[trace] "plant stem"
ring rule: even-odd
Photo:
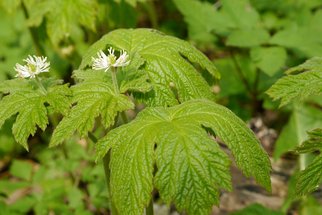
[[[117,77],[116,72],[117,74],[117,69],[113,67],[111,67],[111,71],[112,71],[111,73],[113,85],[114,86],[114,90],[116,94],[120,94],[120,92],[118,84]],[[128,119],[126,114],[125,112],[121,112],[120,114],[124,124],[128,123]]]
[[[47,93],[47,91],[41,82],[41,81],[36,75],[35,80],[40,90],[45,94]]]
[[[258,91],[258,87],[260,79],[260,74],[259,70],[256,70],[255,79],[252,87],[245,77],[239,64],[237,59],[234,54],[232,50],[231,53],[231,57],[235,66],[237,72],[246,89],[248,94],[250,97],[252,105],[252,115],[255,115],[258,110],[261,106],[259,105],[261,105],[258,99],[257,98],[259,93]]]
[[[128,118],[125,112],[124,111],[120,113],[121,117],[123,121],[123,124],[125,124],[129,122]]]
[[[95,144],[96,144],[98,140],[92,132],[88,132],[88,136],[91,141]]]
[[[110,160],[110,153],[112,152],[109,152],[104,156],[103,161],[103,165],[106,179],[106,183],[108,188],[108,193],[111,203],[111,214],[113,215],[117,215],[117,211],[115,206],[112,200],[111,196],[112,196],[111,192],[110,179],[110,170],[109,166]],[[93,143],[96,144],[98,140],[92,132],[88,132],[88,136]]]
[[[121,93],[120,92],[117,79],[117,74],[116,76],[117,70],[116,71],[115,67],[111,67],[111,72],[112,80],[114,88],[115,93],[117,94]]]
[[[104,157],[103,160],[103,164],[105,173],[106,181],[108,189],[110,201],[111,202],[111,206],[110,211],[111,209],[111,215],[116,215],[118,214],[112,198],[111,186],[110,181],[110,166],[109,168],[111,152],[110,150]]]
[[[153,196],[152,196],[149,204],[147,208],[146,209],[146,215],[153,215],[154,214],[153,205]]]
[[[232,50],[231,52],[231,56],[237,72],[240,78],[247,90],[250,95],[252,91],[252,89],[247,80],[244,76],[242,72],[242,70],[236,58],[234,53],[233,52]]]
[[[307,165],[306,162],[307,164],[307,157],[306,159],[307,155],[305,154],[300,154],[299,157],[299,168],[301,171],[305,169]]]

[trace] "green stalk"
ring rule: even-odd
[[[111,67],[111,73],[113,85],[114,86],[114,90],[116,94],[120,94],[119,86],[118,84],[117,77],[116,72],[117,74],[117,69],[115,67]],[[128,118],[125,112],[121,112],[120,114],[124,124],[128,123]]]
[[[111,151],[109,151],[105,156],[103,159],[103,164],[106,178],[106,182],[108,187],[110,200],[111,200],[111,209],[110,207],[111,213],[113,215],[117,215],[118,213],[114,203],[113,202],[111,188],[110,179],[111,175],[110,164],[111,155]],[[117,95],[120,94],[120,91],[117,79],[117,70],[115,67],[111,67],[111,73],[114,90],[114,91]],[[121,116],[124,124],[128,122],[127,114],[124,112],[120,113],[116,118],[116,119],[120,116]],[[151,203],[147,209],[147,215],[153,215],[153,201],[151,199]],[[96,141],[92,141],[94,142],[97,142],[97,140],[95,136],[93,134],[89,133],[89,138]],[[151,208],[152,207],[152,211],[151,213]],[[150,205],[152,204],[152,206],[151,207]]]
[[[250,85],[244,75],[242,71],[242,69],[238,62],[238,61],[233,51],[231,51],[231,58],[236,69],[238,75],[242,82],[246,88],[248,93],[249,93],[250,96],[252,92],[252,89]]]
[[[146,209],[146,215],[154,215],[153,204],[153,196],[152,196],[149,204],[147,208]]]
[[[299,167],[300,171],[304,170],[306,168],[307,164],[307,155],[305,154],[300,154],[299,157]]]
[[[114,86],[114,90],[116,94],[120,94],[120,92],[118,84],[117,77],[116,72],[117,74],[117,69],[115,67],[111,67],[111,73],[113,85]]]
[[[299,135],[298,140],[299,138],[298,146],[300,146],[305,138],[301,134],[301,126],[300,128],[301,123],[298,115],[296,114],[295,113],[294,117],[296,128],[295,128],[297,132]],[[299,168],[300,171],[305,169],[307,165],[308,155],[306,153],[304,154],[301,153],[299,156],[298,160],[298,164]],[[302,107],[297,105],[299,104],[294,104],[293,108],[295,109],[293,110],[298,110]]]
[[[110,207],[111,213],[112,215],[116,215],[118,214],[115,206],[112,199],[112,194],[111,190],[110,177],[111,172],[110,169],[110,163],[111,151],[110,151],[104,156],[103,160],[103,164],[105,173],[106,181],[108,189],[110,199],[111,203],[111,209]],[[114,67],[111,67],[111,73],[114,90],[114,91],[116,94],[120,94],[119,88],[116,75],[117,71]],[[93,136],[95,135],[90,135],[92,133],[89,133],[89,137],[89,138],[94,139]],[[95,136],[96,141],[95,142],[96,144],[97,140]]]
[[[118,214],[115,206],[113,202],[111,197],[112,197],[110,182],[110,170],[109,166],[110,160],[110,156],[111,152],[108,152],[107,155],[104,156],[103,161],[103,165],[106,179],[106,183],[108,188],[108,193],[111,203],[111,209],[110,207],[111,213],[112,215],[116,215]],[[98,140],[92,132],[88,132],[88,136],[91,141],[95,144],[96,144]]]
[[[47,91],[41,82],[41,81],[36,75],[35,80],[40,90],[45,94],[47,93]]]
[[[110,151],[104,156],[103,160],[103,164],[106,178],[106,182],[108,187],[109,196],[111,204],[111,208],[110,209],[111,215],[118,215],[117,210],[113,201],[112,196],[110,180],[110,169],[109,165],[110,163],[111,151]]]

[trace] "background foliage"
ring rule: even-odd
[[[321,58],[315,58],[304,63],[307,59],[322,56],[322,2],[318,0],[277,0],[273,1],[249,0],[163,0],[77,0],[73,1],[61,0],[0,0],[0,7],[0,60],[0,81],[12,79],[15,74],[13,67],[29,54],[46,55],[51,59],[51,73],[67,82],[75,82],[70,78],[72,73],[81,64],[81,58],[87,51],[90,45],[99,40],[101,36],[115,29],[122,28],[152,27],[174,36],[187,40],[205,53],[214,63],[221,74],[221,78],[218,82],[210,76],[218,76],[217,71],[203,72],[203,77],[217,94],[216,100],[230,109],[245,121],[257,116],[262,117],[267,125],[280,133],[274,145],[273,158],[277,160],[295,154],[289,152],[310,137],[297,151],[302,152],[314,152],[305,156],[299,156],[299,169],[303,169],[314,159],[313,163],[320,164],[319,147],[312,149],[305,149],[307,142],[315,138],[312,132],[308,136],[307,131],[322,127],[321,98]],[[53,104],[53,116],[45,121],[27,122],[30,132],[36,134],[28,140],[30,153],[26,153],[15,141],[28,145],[24,140],[28,137],[23,134],[14,137],[11,130],[12,124],[24,118],[9,117],[19,111],[17,104],[5,104],[1,112],[9,111],[7,119],[0,119],[3,124],[0,134],[0,211],[16,214],[24,214],[31,211],[36,214],[47,214],[51,212],[58,214],[104,214],[109,206],[101,164],[93,165],[93,148],[83,139],[79,139],[61,125],[61,130],[66,132],[52,142],[60,142],[67,132],[71,137],[66,145],[47,150],[51,129],[58,124],[64,112],[67,101],[59,105]],[[296,209],[303,215],[322,210],[315,198],[308,197]],[[71,89],[75,92],[89,86],[85,84],[96,81],[86,79],[81,72],[75,72],[76,78],[84,81],[82,85]],[[48,100],[40,94],[34,96],[40,104],[36,107],[30,107],[31,112],[19,114],[31,114],[34,108],[41,109]],[[312,189],[289,183],[290,190],[312,191]],[[292,209],[293,198],[285,199],[284,212]],[[263,206],[254,205],[239,212],[247,214]],[[33,129],[37,123],[41,129],[48,125],[47,131],[43,133]],[[0,86],[1,92],[8,93],[8,89],[14,90],[13,86]],[[81,135],[89,128],[75,125]],[[48,83],[57,93],[53,96],[59,96],[59,89]],[[141,86],[142,93],[151,86]],[[173,104],[174,100],[157,102]],[[101,136],[103,132],[99,128],[95,133]],[[303,180],[303,173],[295,177]],[[282,102],[273,102],[270,96]],[[179,92],[183,100],[187,95]],[[135,44],[139,49],[140,39]],[[22,99],[18,93],[13,96]],[[89,120],[95,125],[95,118]],[[131,86],[123,86],[125,91]],[[184,81],[175,84],[184,85]],[[124,104],[127,108],[131,104]],[[80,166],[83,171],[79,172]]]

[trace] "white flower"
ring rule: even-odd
[[[105,72],[109,70],[111,66],[112,67],[120,67],[127,66],[130,62],[128,59],[129,56],[128,55],[126,51],[122,50],[119,57],[118,58],[114,55],[114,51],[113,47],[108,49],[109,53],[107,56],[101,49],[97,54],[97,58],[92,57],[93,64],[92,67],[95,70],[104,70]]]
[[[28,64],[25,65],[21,65],[17,63],[14,68],[17,73],[16,77],[26,78],[31,77],[29,78],[33,78],[40,73],[44,72],[48,72],[49,70],[50,63],[48,62],[47,61],[47,57],[39,57],[34,55],[34,56],[29,55],[28,57],[29,58],[22,60]]]

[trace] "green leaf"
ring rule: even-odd
[[[50,39],[54,45],[58,45],[61,40],[67,38],[68,38],[70,34],[72,38],[78,35],[82,26],[95,32],[96,10],[97,5],[96,1],[88,0],[75,0],[71,1],[61,0],[45,0],[47,1],[36,2],[28,7],[30,15],[28,22],[30,26],[39,26],[45,18],[46,22],[46,27],[47,33]]]
[[[229,46],[246,47],[252,47],[261,45],[265,43],[269,40],[270,36],[268,32],[264,29],[258,28],[254,29],[246,29],[236,30],[234,31],[228,36],[226,44]]]
[[[296,194],[300,196],[306,195],[316,190],[322,182],[322,156],[321,154],[315,158],[312,162],[312,163],[308,165],[305,170],[301,171],[296,178],[297,181],[296,186]]]
[[[312,192],[318,188],[322,181],[322,155],[320,154],[313,160],[311,164],[309,164],[307,168],[299,173],[296,177],[296,195],[303,196],[308,194]],[[309,139],[303,142],[303,144],[298,147],[297,147],[296,151],[299,153],[305,153],[317,151],[322,152],[322,129],[319,128],[314,130],[310,132],[308,132],[309,136]]]
[[[322,30],[320,27],[322,20],[322,10],[317,10],[316,12],[308,15],[305,19],[301,19],[297,23],[291,22],[286,28],[279,31],[271,38],[270,43],[288,48],[301,53],[308,57],[312,57],[317,56],[322,57]],[[307,13],[304,14],[307,15]]]
[[[287,70],[286,73],[290,75],[293,74],[297,74],[305,72],[317,72],[322,73],[322,57],[314,57],[295,67],[293,67]]]
[[[124,69],[118,70],[117,75],[118,79],[120,83],[120,91],[121,93],[132,92],[140,92],[145,93],[151,90],[152,86],[149,82],[149,77],[147,73],[143,70],[139,68],[143,67],[144,61],[139,54],[135,54],[132,59],[133,59],[131,64]]]
[[[12,80],[8,80],[0,82],[0,92],[7,94],[11,93],[11,94],[19,92],[28,92],[32,89],[31,85],[30,85],[28,80],[24,79],[10,79]]]
[[[319,202],[319,198],[314,198],[314,196],[308,196],[305,198],[303,198],[300,210],[299,211],[300,214],[303,215],[321,214],[322,213],[322,209],[321,202]]]
[[[10,205],[10,209],[13,211],[18,212],[20,212],[20,214],[26,214],[33,209],[34,205],[36,204],[37,200],[34,196],[26,196],[23,198],[17,199],[14,203]]]
[[[27,140],[30,135],[34,135],[37,129],[37,126],[43,130],[47,127],[48,122],[48,118],[47,116],[48,112],[46,104],[49,104],[48,108],[53,108],[55,112],[62,113],[66,113],[70,103],[69,99],[70,93],[69,88],[65,85],[57,85],[59,82],[49,80],[42,83],[47,87],[47,91],[45,92],[38,88],[35,80],[14,79],[2,82],[0,85],[0,91],[7,94],[0,102],[0,126],[2,126],[5,121],[12,116],[18,114],[12,129],[16,141],[27,149],[28,149]]]
[[[247,30],[245,29],[250,29],[255,28],[259,21],[259,15],[257,11],[252,7],[249,1],[250,0],[222,0],[223,13],[226,18],[228,18],[228,22],[231,20],[234,24],[235,28],[242,29]]]
[[[0,3],[0,4],[7,12],[11,13],[15,12],[20,5],[21,4],[21,0],[1,0]]]
[[[137,3],[140,2],[145,2],[148,0],[114,0],[115,2],[120,3],[123,1],[124,1],[134,7],[136,7]]]
[[[10,14],[6,13],[0,6],[0,29],[4,29],[0,33],[0,48],[1,52],[0,57],[2,59],[0,62],[0,80],[3,81],[8,79],[8,77],[13,77],[16,73],[12,67],[19,61],[24,58],[29,54],[31,54],[30,45],[32,43],[32,39],[28,30],[28,27],[24,24],[25,18],[22,10],[18,8],[18,9],[13,11],[14,13]],[[16,0],[8,0],[7,2],[13,3]],[[4,1],[0,1],[0,3]]]
[[[100,39],[99,41],[92,45],[84,56],[80,68],[82,70],[92,65],[92,57],[96,55],[99,50],[105,50],[110,46],[114,47],[119,50],[124,50],[128,52],[131,60],[129,67],[133,64],[144,62],[140,69],[146,73],[153,88],[153,90],[145,94],[135,95],[143,100],[147,104],[155,106],[171,106],[184,101],[197,98],[202,98],[215,99],[208,85],[199,72],[201,67],[206,70],[214,77],[218,78],[220,76],[212,62],[203,54],[188,43],[177,38],[165,35],[155,30],[147,29],[120,29],[109,33]],[[123,69],[127,71],[127,66]]]
[[[305,141],[298,147],[297,147],[296,151],[299,153],[305,153],[317,151],[317,150],[322,151],[322,129],[318,128],[308,132],[309,139]]]
[[[73,92],[73,106],[69,114],[65,117],[62,120],[56,128],[51,139],[50,146],[55,146],[61,143],[68,138],[73,135],[75,131],[78,131],[81,136],[86,136],[88,132],[93,129],[96,118],[100,116],[104,127],[107,128],[113,124],[118,112],[121,112],[133,108],[134,104],[124,95],[115,93],[114,90],[110,74],[103,71],[86,70],[86,71],[79,70],[74,72],[75,79],[84,80],[75,85],[71,88]]]
[[[233,59],[229,58],[223,58],[215,61],[215,64],[219,71],[230,71],[228,72],[222,72],[221,74],[221,78],[219,82],[221,90],[219,95],[222,97],[226,97],[228,96],[235,95],[243,93],[247,93],[244,85],[239,79],[235,78],[238,77],[238,72],[233,61]],[[240,59],[237,55],[236,60],[236,61]]]
[[[242,210],[231,213],[229,214],[232,215],[257,215],[261,214],[262,215],[283,215],[283,213],[282,212],[274,211],[259,204],[255,203],[242,209]]]
[[[13,176],[26,180],[26,181],[31,180],[32,172],[32,164],[30,162],[24,161],[14,160],[10,167],[10,172]]]
[[[192,39],[200,41],[213,41],[214,37],[211,33],[215,28],[218,32],[219,28],[222,31],[226,30],[226,23],[220,21],[222,20],[220,16],[213,5],[207,2],[203,2],[192,0],[173,0],[176,6],[183,15],[185,20],[188,25],[189,35]],[[198,13],[195,12],[198,11]]]
[[[188,25],[189,35],[192,39],[200,41],[210,42],[214,40],[213,32],[217,34],[225,36],[233,31],[234,32],[231,37],[232,42],[238,46],[248,46],[252,44],[258,44],[258,41],[262,41],[264,36],[265,42],[268,38],[266,32],[262,34],[263,30],[256,36],[246,32],[258,32],[256,29],[259,23],[259,15],[256,10],[254,10],[248,0],[222,0],[220,6],[215,5],[207,2],[202,2],[195,0],[174,0],[175,4],[184,17],[184,18]],[[252,40],[247,40],[246,36],[254,37],[257,41],[252,42]],[[238,40],[238,32],[242,32],[242,37]]]
[[[250,53],[252,61],[256,64],[256,66],[268,75],[271,76],[275,75],[285,64],[286,58],[287,58],[287,54],[285,49],[281,47],[257,47],[252,49]]]
[[[306,28],[301,28],[299,29],[288,29],[280,31],[273,36],[270,41],[271,44],[282,46],[293,49],[294,50],[302,52],[304,54],[309,57],[317,56],[321,56],[322,51],[322,47],[319,41],[317,44],[316,39],[315,39],[311,37],[316,37],[316,31],[309,30]]]
[[[47,101],[50,106],[49,107],[53,109],[53,112],[63,113],[62,114],[66,116],[70,109],[70,99],[71,93],[69,88],[67,84],[63,85],[58,85],[48,88],[48,91],[46,97],[47,97]]]
[[[322,90],[322,58],[315,57],[309,60],[297,67],[291,69],[287,71],[288,75],[278,80],[266,93],[275,100],[281,100],[280,106],[283,106],[292,101],[297,100],[297,101],[305,99],[311,95],[316,95],[321,94]]]
[[[135,120],[111,131],[97,143],[97,159],[102,158],[111,149],[111,184],[113,200],[120,214],[141,214],[151,198],[154,161],[157,169],[154,182],[159,191],[161,198],[168,203],[173,201],[179,210],[185,210],[190,214],[205,214],[209,212],[213,204],[218,204],[219,198],[219,189],[223,188],[227,190],[231,190],[231,180],[229,172],[230,163],[228,157],[214,140],[205,131],[210,129],[222,140],[227,144],[235,159],[237,166],[243,171],[246,176],[253,176],[260,184],[270,191],[270,162],[268,156],[261,147],[255,136],[245,124],[227,108],[207,100],[192,100],[179,105],[168,108],[148,108],[138,114]]]
[[[292,150],[296,147],[307,138],[307,131],[315,128],[322,127],[322,115],[321,111],[316,108],[303,105],[295,107],[291,115],[287,124],[283,128],[275,144],[274,158],[276,159],[280,157],[284,153],[290,150]]]

